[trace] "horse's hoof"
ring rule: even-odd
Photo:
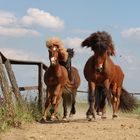
[[[56,121],[58,119],[54,116],[51,116],[50,121]]]
[[[73,118],[73,114],[70,114],[69,117],[72,118]]]
[[[103,115],[102,114],[101,119],[106,119],[107,117]]]
[[[114,115],[113,113],[112,118],[117,118],[119,116],[115,114]]]
[[[95,121],[95,117],[94,117],[91,115],[87,115],[87,120],[90,121]]]
[[[41,118],[40,123],[44,123],[47,122],[46,118],[42,117],[42,120]]]
[[[63,121],[67,121],[67,117],[63,117],[62,119]]]
[[[101,112],[97,112],[97,115],[101,116],[103,114]]]
[[[96,118],[89,118],[88,121],[91,122],[95,122],[96,120]]]

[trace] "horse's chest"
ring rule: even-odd
[[[96,71],[92,78],[92,81],[95,81],[96,83],[100,83],[104,81],[106,78],[106,76],[102,73],[96,73]]]
[[[58,83],[58,78],[53,76],[51,76],[47,78],[47,84],[50,85],[57,85]]]

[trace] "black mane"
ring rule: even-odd
[[[68,48],[67,51],[69,55],[68,57],[72,58],[74,55],[74,49],[70,48]]]
[[[98,31],[98,32],[93,33],[81,43],[81,46],[84,47],[86,46],[91,48],[91,50],[95,51],[93,52],[100,51],[108,50],[110,56],[111,55],[115,55],[115,50],[111,35],[110,36],[107,32],[103,31],[102,32]]]

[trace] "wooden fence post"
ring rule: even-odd
[[[22,97],[19,90],[15,76],[13,71],[9,60],[7,59],[5,62],[5,66],[10,80],[12,87],[14,93],[17,101],[18,102],[18,106],[19,104],[22,108],[24,104],[23,101]]]
[[[39,90],[38,99],[38,108],[41,112],[42,114],[44,110],[44,100],[43,87],[43,65],[41,62],[38,66],[38,92]]]
[[[0,54],[0,83],[2,91],[4,98],[4,100],[6,108],[6,113],[7,117],[11,117],[13,120],[15,116],[14,102],[13,104],[12,95],[12,91],[11,93],[7,78],[6,77],[6,76],[2,63],[3,65],[1,56]]]

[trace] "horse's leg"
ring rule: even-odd
[[[90,82],[88,83],[89,89],[88,98],[89,104],[89,108],[86,114],[88,119],[90,119],[91,114],[94,119],[95,117],[95,107],[94,109],[95,101],[95,83],[94,82]]]
[[[117,105],[117,99],[116,94],[113,93],[112,105],[113,109],[113,113],[112,117],[115,118],[117,117],[116,107]]]
[[[110,105],[111,98],[110,89],[109,91],[110,85],[109,79],[106,79],[104,82],[104,87],[102,95],[103,93],[104,95],[104,99],[102,101],[104,102],[104,106],[102,108],[102,114],[101,118],[104,119],[106,118],[106,96]]]
[[[66,96],[67,95],[62,94],[63,102],[63,119],[65,120],[67,117],[67,104],[66,101],[67,103]]]
[[[52,103],[53,111],[51,115],[51,120],[53,120],[57,118],[56,116],[57,110],[59,104],[59,100],[61,96],[62,92],[62,88],[60,84],[58,85],[57,85],[54,92],[54,96],[52,100]]]
[[[104,119],[106,119],[106,96],[104,92],[102,92],[102,96],[101,103],[100,107],[102,112],[101,118]]]
[[[120,103],[120,98],[121,92],[121,88],[117,88],[117,95],[115,96],[117,96],[116,109],[116,113],[118,113],[118,111]]]
[[[104,114],[106,113],[105,110],[106,112],[105,108],[106,102],[106,96],[104,90],[104,88],[100,86],[96,86],[96,96],[95,100],[96,98],[95,102],[95,106],[97,114],[98,115],[102,117],[104,120],[106,118]]]
[[[112,117],[114,118],[117,117],[116,111],[117,99],[117,95],[116,97],[117,93],[117,86],[116,82],[113,86],[112,91],[112,96],[113,94],[112,101],[113,113]]]
[[[76,112],[75,106],[76,100],[75,101],[76,95],[76,90],[74,90],[72,94],[73,94],[72,97],[72,102],[70,114],[69,116],[72,117]]]
[[[47,97],[45,104],[45,108],[43,116],[43,118],[46,122],[46,118],[48,114],[48,110],[50,103],[50,93],[48,89],[47,90],[47,95],[46,99]]]

